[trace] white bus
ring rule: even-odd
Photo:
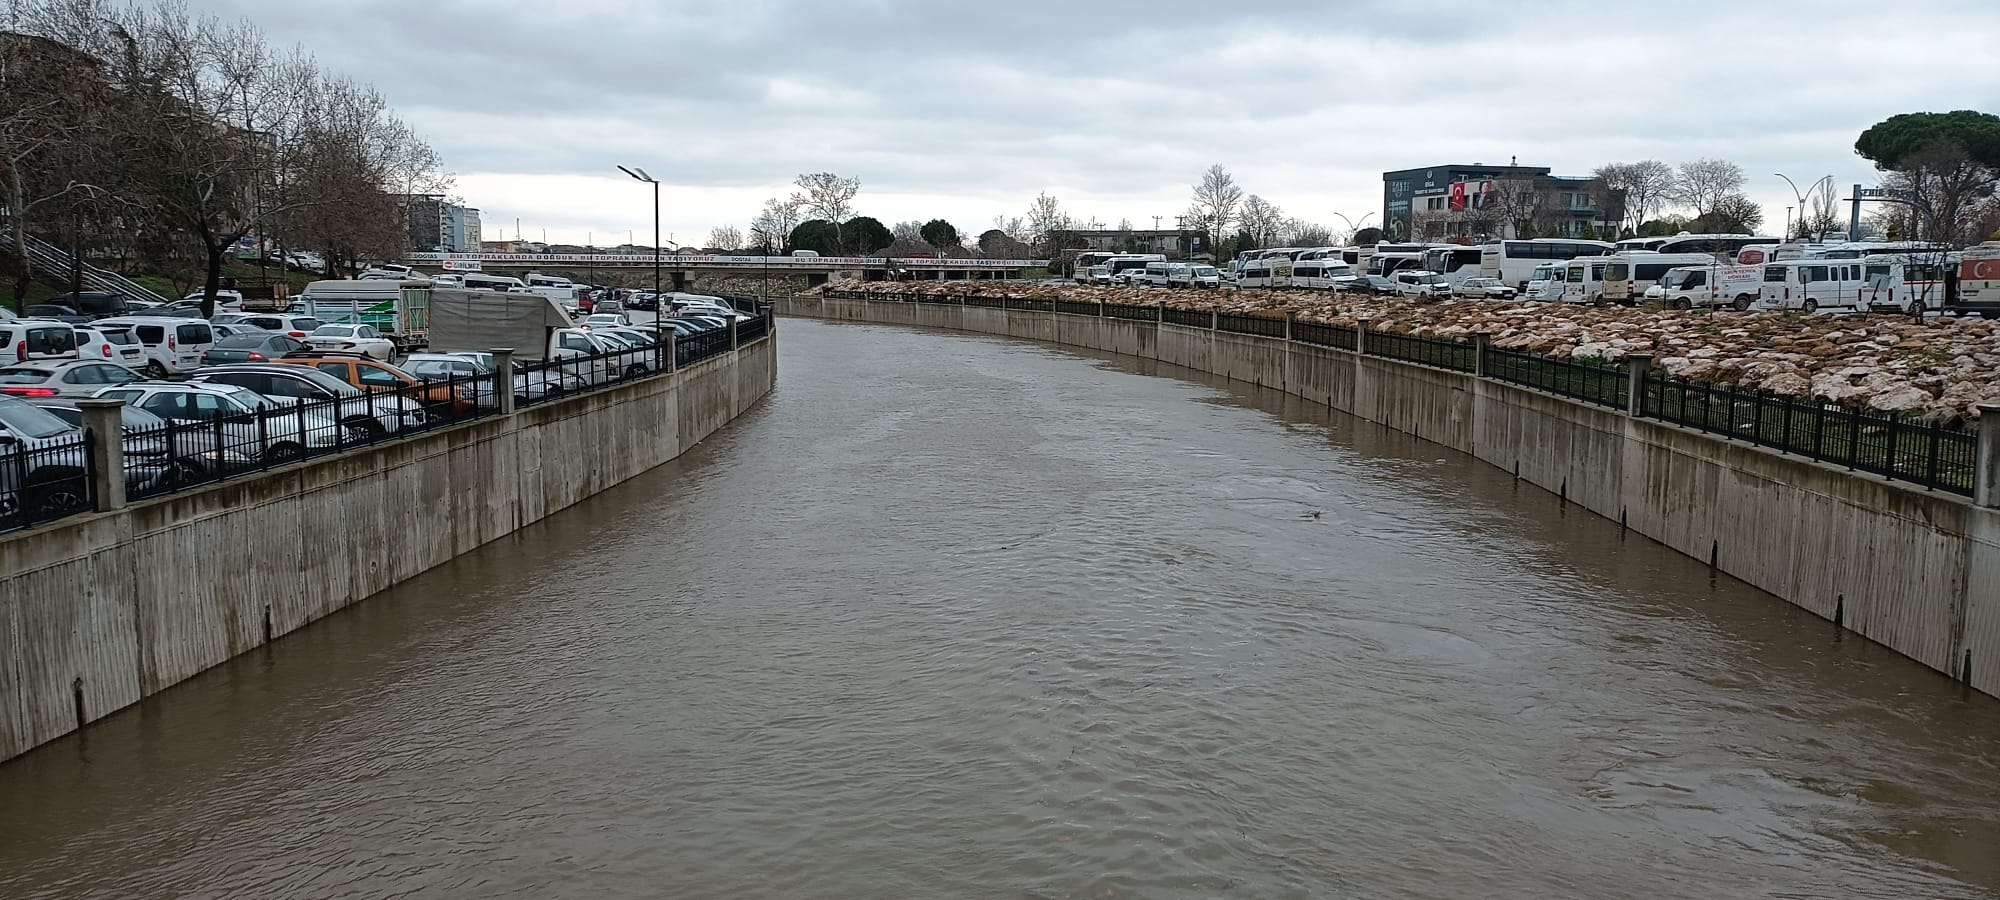
[[[463,287],[469,290],[475,289],[480,290],[525,292],[528,286],[520,279],[509,276],[502,276],[470,271],[462,273]]]
[[[1301,251],[1296,248],[1273,248],[1249,252],[1239,260],[1240,267],[1237,273],[1237,286],[1242,289],[1271,288],[1288,286],[1290,280],[1293,255]]]
[[[1469,278],[1482,276],[1482,247],[1455,245],[1442,247],[1434,247],[1426,251],[1422,268],[1428,271],[1439,274],[1449,286],[1455,287]]]
[[[1451,245],[1421,243],[1378,243],[1366,259],[1366,275],[1390,276],[1400,269],[1417,269],[1422,267],[1425,255],[1431,248]]]
[[[1737,253],[1748,246],[1783,243],[1781,238],[1737,233],[1693,234],[1683,232],[1672,236],[1625,239],[1617,242],[1616,249],[1620,251],[1635,250],[1649,250],[1664,253],[1707,253],[1722,261],[1734,261]]]
[[[1604,255],[1613,251],[1613,245],[1609,242],[1575,239],[1534,239],[1489,242],[1480,248],[1480,275],[1496,278],[1521,290],[1524,296],[1528,293],[1527,286],[1533,272],[1543,265],[1571,260],[1579,257]]]
[[[1770,310],[1793,310],[1811,313],[1823,310],[1842,309],[1861,310],[1866,285],[1865,268],[1858,260],[1815,260],[1793,260],[1765,263],[1762,268],[1763,280],[1755,308]]]
[[[1547,302],[1559,300],[1562,292],[1562,279],[1565,274],[1566,264],[1553,262],[1540,265],[1533,269],[1525,282],[1520,296],[1525,300]]]
[[[1104,264],[1114,257],[1125,255],[1120,253],[1105,251],[1084,251],[1078,253],[1073,261],[1072,277],[1075,282],[1086,284],[1092,282],[1091,271],[1094,267]]]
[[[1866,310],[1915,314],[1944,308],[1949,272],[1959,268],[1966,253],[1922,253],[1910,255],[1870,255],[1861,258],[1863,283],[1860,304]],[[1962,280],[1959,287],[1962,294],[1964,285]]]
[[[1601,288],[1601,300],[1626,306],[1635,304],[1651,286],[1670,270],[1678,266],[1708,265],[1717,262],[1712,255],[1705,253],[1672,253],[1645,251],[1627,251],[1613,254],[1606,258],[1609,264],[1605,271]]]

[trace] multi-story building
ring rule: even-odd
[[[1157,253],[1173,258],[1185,256],[1187,233],[1178,230],[1118,229],[1091,229],[1071,232],[1082,245],[1079,249],[1117,252]]]
[[[443,195],[426,194],[422,195],[403,195],[398,198],[406,213],[409,248],[415,251],[476,252],[482,248],[480,214],[479,209],[460,206]]]
[[[1394,239],[1417,240],[1595,236],[1606,228],[1615,230],[1623,215],[1621,193],[1606,190],[1592,177],[1553,176],[1548,167],[1510,165],[1450,164],[1384,173],[1383,229]]]
[[[483,246],[481,232],[480,210],[456,205],[449,205],[446,212],[446,245],[449,252],[480,252]]]

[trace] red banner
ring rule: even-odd
[[[1467,184],[1461,181],[1452,184],[1450,190],[1449,209],[1454,212],[1462,212],[1466,209],[1467,201]]]

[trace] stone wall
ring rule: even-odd
[[[1472,455],[1608,519],[1900,652],[1985,693],[2000,695],[2000,510],[1982,508],[1961,497],[1918,488],[1474,375],[1287,341],[1142,321],[945,305],[800,297],[778,302],[780,315],[936,327],[1029,338],[1158,360],[1274,388]]]
[[[0,539],[0,760],[14,757],[232,658],[669,461],[755,404],[776,381],[776,335],[676,372],[427,434],[132,505],[115,512],[74,517]]]

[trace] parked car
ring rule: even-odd
[[[279,361],[286,364],[308,366],[331,375],[352,386],[372,393],[403,392],[403,396],[417,399],[435,415],[470,411],[474,405],[469,385],[463,393],[456,393],[448,385],[427,385],[423,379],[401,368],[375,359],[344,353],[308,352],[291,355]]]
[[[278,359],[305,349],[307,345],[302,341],[287,335],[259,330],[219,339],[203,356],[203,365],[214,365],[247,362],[264,362]],[[219,328],[234,326],[215,326]]]
[[[416,399],[393,396],[375,396],[345,381],[307,365],[298,365],[295,360],[287,362],[231,364],[200,369],[189,378],[192,382],[235,385],[272,399],[281,409],[302,400],[309,402],[327,402],[349,397],[352,403],[341,403],[341,424],[377,433],[393,433],[423,425],[428,420],[421,403]]]
[[[167,477],[191,480],[215,473],[237,470],[255,463],[254,456],[226,446],[218,446],[213,430],[200,428],[168,429],[166,420],[138,406],[126,404],[119,407],[124,440],[124,453],[128,461],[137,458],[167,472]],[[52,414],[78,430],[84,427],[84,413],[76,398],[57,397],[32,399],[28,403]],[[170,433],[174,453],[168,451]]]
[[[112,362],[137,370],[144,368],[147,358],[144,347],[128,328],[112,326],[105,327],[93,326],[74,326],[78,357],[82,359],[94,359]]]
[[[414,353],[406,359],[401,368],[415,377],[426,380],[466,379],[495,373],[491,354],[469,352],[459,353]],[[585,386],[580,379],[557,372],[551,372],[552,377],[542,377],[542,372],[533,377],[523,372],[515,375],[513,389],[517,401],[532,401],[580,390]],[[472,392],[475,405],[483,409],[495,408],[498,404],[497,393],[485,387],[491,382],[476,383]]]
[[[238,312],[242,310],[245,298],[239,291],[224,289],[218,289],[215,293],[215,310],[219,312],[225,311]],[[204,291],[198,290],[188,294],[176,305],[185,304],[190,304],[198,310],[204,298]]]
[[[1396,283],[1386,276],[1376,275],[1366,275],[1352,283],[1348,290],[1358,293],[1387,296],[1392,296],[1398,293]]]
[[[586,327],[592,328],[625,326],[630,324],[622,313],[594,313],[586,317],[582,324]]]
[[[219,343],[224,338],[250,334],[268,333],[263,329],[248,325],[240,324],[210,324]]]
[[[42,303],[25,306],[24,317],[64,322],[70,324],[83,324],[91,321],[93,317],[66,305],[51,303]]]
[[[248,456],[275,461],[295,460],[309,451],[336,447],[348,433],[345,426],[315,412],[303,412],[236,385],[189,382],[143,382],[108,388],[95,395],[100,398],[117,399],[167,420],[207,424],[212,435],[219,435],[223,448]]]
[[[124,315],[141,307],[123,295],[104,291],[65,292],[49,299],[48,303],[67,307],[81,314],[95,318]]]
[[[286,314],[260,314],[247,316],[232,324],[244,324],[270,331],[278,332],[302,340],[306,339],[310,333],[325,324],[322,320],[308,315]]]
[[[1449,296],[1451,287],[1441,274],[1424,270],[1403,270],[1395,273],[1392,278],[1399,296],[1415,298],[1437,298]]]
[[[78,432],[61,419],[18,398],[0,396],[0,459],[8,463],[0,466],[0,522],[7,522],[27,512],[51,517],[84,509],[89,506],[88,462],[81,447],[64,447]]]
[[[24,362],[39,359],[77,358],[76,332],[70,324],[53,320],[19,318],[0,321],[0,362]]]
[[[107,386],[124,384],[139,380],[139,376],[126,367],[113,363],[91,360],[51,360],[19,363],[0,368],[0,394],[22,397],[88,397]]]
[[[214,343],[214,332],[208,321],[195,317],[179,318],[144,315],[134,315],[118,318],[99,320],[96,325],[103,328],[116,327],[128,330],[139,342],[146,352],[147,361],[141,370],[151,377],[160,378],[188,371],[200,365],[202,356]]]
[[[1519,292],[1513,287],[1508,285],[1496,278],[1486,277],[1472,277],[1464,280],[1452,288],[1451,294],[1455,297],[1469,299],[1488,299],[1513,300]]]
[[[304,341],[317,350],[351,352],[386,362],[395,357],[396,343],[381,334],[374,326],[363,324],[324,324],[309,333]]]

